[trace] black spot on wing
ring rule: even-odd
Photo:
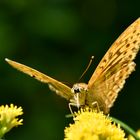
[[[137,40],[135,40],[134,39],[133,44],[136,44]]]
[[[135,33],[137,31],[135,30],[132,32]]]
[[[128,48],[130,46],[129,42],[126,46]]]

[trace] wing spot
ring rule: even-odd
[[[105,59],[102,61],[105,63],[108,61]]]
[[[102,69],[105,67],[101,66],[99,67]]]
[[[37,76],[33,75],[31,77],[35,78]]]
[[[129,55],[129,58],[132,58],[132,55]]]
[[[134,52],[137,52],[138,50],[138,49],[134,47],[135,48],[130,49]]]
[[[126,44],[128,41],[128,37],[125,41]]]
[[[122,54],[121,53],[119,49],[116,53],[118,56]]]
[[[126,50],[123,54],[125,55],[127,52]]]
[[[137,37],[138,35],[139,37],[140,33],[137,33]]]
[[[135,33],[137,31],[135,30],[132,32]]]
[[[129,42],[126,46],[127,47],[131,46],[130,45]]]
[[[109,59],[111,59],[113,55],[113,53],[111,52],[109,52]]]
[[[136,44],[137,40],[136,40],[132,42],[134,43],[132,44]]]
[[[126,72],[130,70],[129,69],[127,66],[126,71]]]
[[[119,78],[120,79],[124,78],[123,77],[122,74]]]

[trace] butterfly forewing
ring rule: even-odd
[[[115,65],[120,65],[120,63],[126,63],[126,65],[128,61],[132,61],[135,57],[140,47],[140,18],[138,18],[135,22],[130,25],[120,36],[112,45],[100,62],[95,71],[91,77],[88,83],[89,87],[91,87],[93,86],[95,81],[99,79],[101,77],[107,75],[107,69],[110,74],[110,71],[108,70],[114,66],[116,66],[117,67],[116,70],[119,69],[119,68]]]
[[[88,88],[91,89],[92,89],[93,96],[100,96],[98,97],[103,98],[102,101],[104,102],[106,110],[110,110],[109,109],[113,104],[117,96],[119,91],[122,89],[125,82],[125,79],[130,75],[133,70],[134,72],[135,64],[133,61],[140,47],[140,18],[139,18],[124,31],[120,36],[112,45],[100,62],[92,76],[88,83]]]
[[[50,84],[49,85],[50,89],[54,91],[61,96],[67,99],[68,100],[72,98],[73,97],[71,91],[70,87],[69,87],[61,82],[58,81],[38,71],[34,69],[19,63],[8,59],[5,59],[11,66],[24,73],[44,83]]]

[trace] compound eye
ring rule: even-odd
[[[75,88],[74,91],[74,93],[79,93],[80,92],[79,88]]]

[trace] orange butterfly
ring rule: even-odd
[[[123,87],[125,83],[125,79],[129,77],[129,76],[135,69],[135,65],[136,65],[133,61],[140,47],[140,18],[138,18],[135,22],[130,25],[120,36],[112,45],[100,62],[90,79],[88,83],[89,84],[83,83],[78,83],[74,84],[72,88],[66,85],[61,82],[54,79],[36,70],[24,65],[8,59],[7,58],[5,59],[10,65],[19,70],[44,83],[47,83],[52,91],[54,91],[59,95],[70,101],[69,106],[71,106],[71,105],[79,107],[87,105],[88,106],[93,107],[94,103],[97,103],[100,110],[101,110],[106,114],[108,113],[118,95],[118,93]]]

